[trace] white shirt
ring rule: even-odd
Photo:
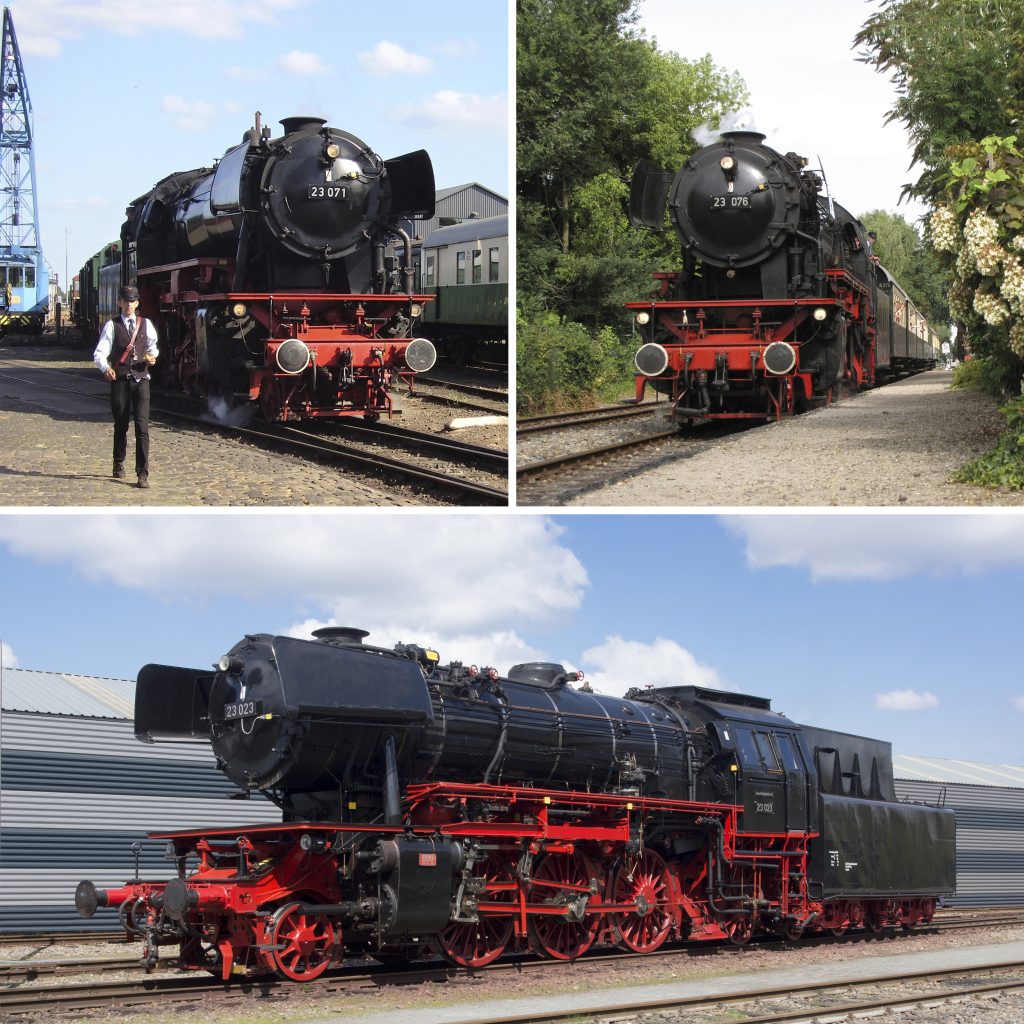
[[[151,320],[136,315],[133,319],[144,321],[144,326],[140,324],[140,331],[135,343],[136,362],[141,362],[146,355],[158,356],[158,336]],[[108,320],[103,327],[94,354],[94,363],[102,374],[111,368],[109,358],[114,338],[114,326],[112,320]],[[148,363],[144,365],[144,369],[139,373],[129,364],[129,373],[137,381],[150,378]],[[140,344],[144,340],[146,346],[142,356],[138,355]],[[122,323],[127,331],[128,317],[121,316]]]

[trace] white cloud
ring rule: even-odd
[[[920,693],[910,689],[903,689],[876,694],[874,700],[875,707],[880,710],[895,711],[917,711],[928,710],[939,706],[939,700],[935,695],[928,691]]]
[[[489,97],[449,90],[443,90],[425,98],[420,104],[399,106],[389,116],[399,123],[418,126],[426,131],[432,130],[445,135],[461,135],[478,136],[483,135],[506,136],[507,98],[502,94]]]
[[[386,40],[378,43],[373,50],[360,53],[357,59],[359,66],[365,71],[376,76],[385,77],[397,74],[409,74],[413,75],[430,73],[435,68],[431,58],[410,52],[395,43]]]
[[[1010,700],[1015,711],[1024,713],[1024,697],[1015,697]]]
[[[315,53],[297,50],[291,50],[276,60],[276,66],[287,73],[301,76],[330,74],[330,69],[323,64],[319,56]]]
[[[32,34],[27,34],[18,40],[20,50],[27,55],[43,57],[52,57],[59,56],[62,49],[60,41],[52,35],[46,36],[40,36]]]
[[[889,580],[914,575],[942,576],[958,573],[979,574],[989,570],[1024,565],[1024,517],[1006,514],[906,515],[764,515],[723,517],[727,528],[745,540],[747,565],[753,569],[788,567],[806,570],[814,581],[841,579]]]
[[[216,109],[214,105],[204,100],[189,101],[175,95],[166,95],[161,102],[161,109],[170,116],[175,127],[183,131],[196,132],[206,130],[213,122],[216,115]]]
[[[0,666],[7,668],[15,668],[18,664],[18,660],[9,644],[4,641],[0,641]]]
[[[699,662],[694,655],[673,640],[659,637],[651,644],[625,640],[617,634],[605,638],[604,642],[583,652],[582,663],[587,679],[595,689],[607,694],[622,695],[632,686],[694,685],[729,690],[734,689],[720,679],[715,669]]]
[[[505,671],[508,662],[541,658],[516,632],[530,626],[548,626],[578,610],[589,582],[585,568],[561,539],[562,528],[541,516],[461,515],[374,515],[152,515],[144,520],[145,541],[127,562],[123,556],[123,536],[139,530],[141,521],[130,516],[100,515],[89,518],[89,545],[81,545],[79,530],[57,529],[52,518],[0,517],[0,540],[16,554],[49,563],[66,564],[88,578],[172,600],[221,600],[241,593],[255,598],[299,595],[315,620],[295,626],[296,635],[306,635],[316,624],[335,623],[370,629],[376,642],[386,646],[395,641],[445,645],[449,659],[486,661]]]
[[[450,40],[436,45],[432,47],[433,51],[441,54],[446,57],[453,57],[474,56],[478,54],[480,50],[479,44],[474,39],[465,39],[463,40]]]
[[[174,32],[205,39],[235,39],[244,35],[247,23],[278,24],[280,13],[301,4],[304,0],[206,0],[202,2],[160,3],[128,0],[33,0],[31,4],[19,5],[17,12],[19,40],[32,39],[38,46],[40,41],[77,36],[90,29],[127,37],[145,36],[152,32]]]

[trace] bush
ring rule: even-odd
[[[620,341],[608,326],[593,333],[581,324],[565,320],[552,313],[543,313],[531,318],[520,313],[517,317],[516,347],[517,353],[517,410],[525,415],[582,408],[623,397],[632,391],[632,348]]]
[[[1024,397],[1004,406],[999,410],[1007,417],[1007,428],[1001,436],[994,450],[968,463],[955,474],[954,479],[960,482],[993,488],[1004,487],[1016,490],[1024,489]]]
[[[1016,391],[1014,374],[1008,374],[1005,365],[985,358],[974,358],[956,365],[953,370],[952,387],[981,391],[997,398],[1007,398]]]

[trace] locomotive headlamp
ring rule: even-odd
[[[231,310],[233,316],[237,318],[241,318],[245,316],[247,312],[247,307],[245,303],[239,302],[232,305]]]
[[[636,321],[639,325],[644,326],[648,324],[650,320],[650,314],[644,311],[640,311],[636,316]]]
[[[341,148],[337,143],[331,142],[325,148],[325,155],[332,160],[336,159],[341,154]]]
[[[238,655],[223,655],[218,661],[216,667],[220,672],[235,675],[240,674],[244,668],[244,660]]]
[[[423,308],[421,304],[417,303],[413,303],[410,308],[410,315],[413,317],[418,317],[423,313]]]
[[[736,168],[736,162],[734,156],[728,155],[721,158],[720,163],[721,168],[725,171],[730,171]]]
[[[813,313],[813,316],[816,321],[821,322],[827,318],[827,310],[823,307],[816,307]]]

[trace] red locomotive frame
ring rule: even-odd
[[[232,259],[202,258],[137,270],[142,313],[159,321],[166,351],[160,356],[165,381],[188,393],[201,393],[203,379],[214,379],[201,368],[201,310],[213,303],[228,308],[241,305],[266,334],[266,340],[253,344],[250,353],[257,364],[248,371],[247,389],[224,397],[256,402],[266,420],[359,416],[371,419],[394,415],[391,388],[395,381],[405,381],[411,393],[415,371],[407,366],[405,354],[414,337],[388,337],[378,332],[400,312],[414,323],[413,307],[433,301],[432,295],[397,293],[356,294],[312,292],[284,289],[274,292],[232,291],[227,286],[236,265]],[[298,341],[307,349],[309,361],[301,372],[283,372],[276,358],[283,344]],[[332,384],[326,388],[317,385],[317,370],[330,376]]]
[[[668,354],[667,369],[653,377],[636,373],[636,402],[642,402],[649,379],[669,381],[675,419],[694,418],[677,410],[695,386],[709,384],[709,376],[725,373],[727,380],[740,385],[753,385],[760,373],[765,379],[771,412],[776,420],[795,412],[798,387],[802,388],[804,400],[811,402],[814,391],[812,374],[801,368],[799,330],[819,307],[839,307],[851,325],[858,324],[867,343],[859,348],[852,343],[853,331],[849,331],[842,385],[851,390],[873,386],[876,381],[875,316],[868,287],[846,269],[825,269],[829,295],[780,299],[677,300],[668,298],[678,283],[678,273],[658,271],[651,276],[660,284],[657,298],[623,304],[634,313],[645,312],[671,338],[659,342]],[[795,358],[792,369],[775,374],[765,368],[764,351],[777,341],[791,345]],[[725,314],[734,321],[743,313],[752,320],[749,329],[707,329],[706,324],[710,312]],[[766,411],[709,411],[700,415],[708,419],[766,419]],[[834,398],[832,386],[827,388],[822,404],[830,404]],[[720,356],[725,356],[725,368],[719,365]],[[776,321],[772,314],[781,314],[784,318]]]
[[[548,958],[572,960],[597,942],[615,944],[640,953],[651,953],[668,941],[726,939],[742,945],[760,928],[795,939],[807,931],[841,933],[850,927],[912,926],[930,921],[937,901],[931,897],[824,900],[808,880],[809,845],[818,833],[749,833],[740,829],[741,805],[480,784],[433,783],[410,786],[405,793],[404,827],[346,823],[302,823],[153,834],[151,838],[171,840],[183,866],[186,852],[199,854],[199,866],[190,876],[160,883],[137,881],[104,893],[103,903],[118,908],[130,937],[153,927],[163,906],[176,899],[186,930],[180,938],[179,967],[211,971],[226,980],[234,973],[255,975],[274,971],[291,980],[306,981],[320,976],[346,949],[342,915],[372,917],[375,910],[344,887],[347,858],[356,858],[354,840],[409,837],[463,840],[477,854],[453,878],[452,919],[439,933],[415,938],[457,965],[482,968],[509,949],[528,947]],[[416,872],[438,871],[436,856],[420,852]],[[673,839],[691,839],[688,853],[666,856]],[[693,847],[693,836],[703,834],[704,844]]]

